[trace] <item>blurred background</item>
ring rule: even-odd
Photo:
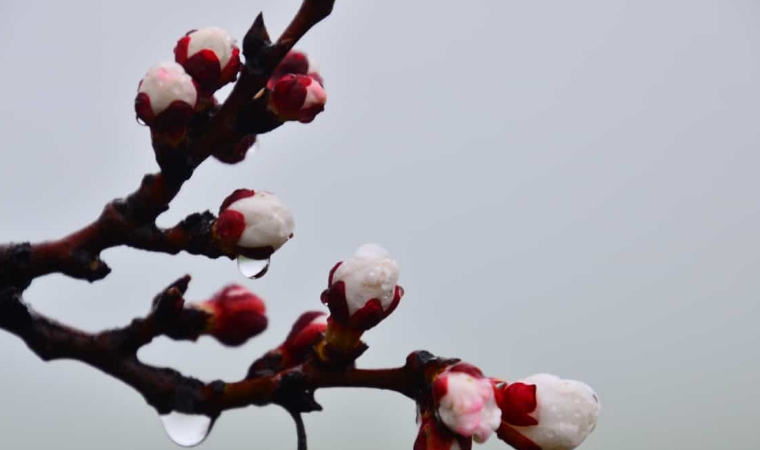
[[[195,211],[213,209],[236,187],[264,188],[275,192],[295,211],[297,236],[274,256],[270,272],[261,281],[241,278],[233,262],[182,255],[175,257],[120,248],[103,253],[114,273],[93,285],[55,275],[36,280],[25,297],[37,309],[61,321],[92,331],[121,325],[146,312],[155,293],[183,273],[194,275],[187,298],[203,300],[229,281],[243,283],[267,300],[271,326],[264,335],[234,350],[206,338],[195,344],[158,340],[139,353],[144,361],[176,368],[205,380],[242,378],[251,360],[280,342],[300,311],[322,308],[318,298],[333,264],[367,241],[387,246],[402,267],[401,282],[407,293],[398,312],[364,337],[372,348],[358,363],[363,367],[397,366],[414,349],[470,360],[491,375],[512,379],[543,371],[583,380],[595,387],[604,408],[597,428],[582,450],[659,448],[757,450],[760,409],[760,297],[760,175],[760,3],[753,0],[619,0],[553,1],[337,0],[334,13],[299,45],[319,62],[329,96],[327,110],[310,125],[289,124],[261,138],[255,154],[238,166],[204,163],[159,222],[166,226]],[[0,234],[5,242],[58,238],[96,218],[105,202],[133,191],[144,173],[156,170],[147,130],[136,124],[132,107],[138,81],[152,64],[171,58],[175,41],[191,27],[223,26],[240,39],[261,9],[272,35],[280,35],[300,1],[4,1],[0,3],[0,59],[4,101],[0,105],[0,202],[3,206]],[[0,332],[0,449],[174,449],[155,414],[132,389],[78,362],[43,363],[14,336]],[[306,416],[311,449],[410,449],[416,434],[413,403],[393,393],[347,389],[318,391],[325,412]],[[293,422],[280,407],[250,408],[225,413],[201,449],[296,448]],[[506,448],[494,437],[483,449]]]

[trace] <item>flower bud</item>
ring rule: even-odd
[[[512,384],[497,383],[495,387],[497,402],[502,412],[502,423],[498,432],[500,438],[519,450],[570,450],[578,447],[595,428],[600,409],[598,398],[592,389],[584,383],[573,380],[565,380],[553,375],[545,374],[537,374]]]
[[[497,405],[492,384],[488,378],[484,377],[481,371],[472,365],[460,363],[448,368],[433,380],[432,390],[438,417],[442,423],[452,431],[464,437],[472,437],[475,442],[482,443],[486,441],[493,432],[497,430],[501,422],[501,411]]]
[[[310,123],[317,115],[323,111],[327,98],[326,92],[317,80],[307,75],[293,74],[286,74],[277,80],[273,85],[270,91],[269,104],[270,109],[283,121],[298,121],[302,123]]]
[[[235,80],[240,66],[239,49],[234,38],[225,30],[217,27],[207,27],[191,31],[179,40],[174,50],[176,62],[182,65],[188,73],[193,77],[204,92],[212,93],[226,84]]]
[[[225,199],[220,208],[219,216],[213,227],[214,237],[225,247],[240,255],[255,259],[266,259],[293,236],[294,220],[292,214],[282,202],[273,194],[265,191],[256,191],[245,189],[238,189]]]
[[[192,307],[205,311],[211,317],[207,323],[205,333],[214,337],[223,344],[230,346],[236,346],[241,345],[251,338],[261,333],[266,329],[268,322],[265,305],[262,299],[244,287],[233,283],[217,293],[209,300],[192,305]]]
[[[296,50],[290,50],[275,69],[272,74],[266,87],[271,90],[276,82],[285,75],[289,74],[302,75],[307,75],[316,80],[320,85],[324,86],[323,80],[317,69],[315,62],[303,52]]]
[[[420,430],[414,444],[413,450],[470,450],[472,447],[472,439],[463,437],[455,434],[438,422],[433,414],[426,412],[422,412],[420,420]]]
[[[371,329],[395,310],[405,292],[397,283],[399,276],[399,268],[396,262],[384,248],[376,244],[365,244],[358,249],[353,256],[335,265],[331,271],[328,280],[328,288],[322,294],[322,302],[328,305],[331,313],[331,321],[361,332]]]
[[[138,118],[150,127],[165,130],[182,129],[189,121],[192,116],[197,100],[197,89],[192,79],[179,64],[172,62],[164,62],[150,69],[139,83],[138,88],[138,93],[135,100],[135,108]]]
[[[302,359],[320,339],[325,332],[327,327],[327,316],[324,312],[318,311],[310,311],[302,314],[294,324],[284,343],[280,347],[284,355],[286,360],[290,361]]]

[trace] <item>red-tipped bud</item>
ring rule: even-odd
[[[432,391],[438,419],[452,431],[463,437],[472,437],[475,442],[482,443],[486,441],[493,432],[497,430],[501,422],[501,411],[497,405],[491,380],[483,376],[481,371],[475,367],[468,364],[457,364],[446,369],[433,380]]]
[[[234,248],[238,254],[257,259],[264,259],[268,257],[292,237],[294,226],[293,216],[286,206],[273,194],[265,191],[256,191],[245,189],[238,189],[225,199],[220,209],[219,217],[215,223],[213,231],[215,238],[228,248]]]
[[[271,110],[283,121],[298,121],[302,123],[310,123],[317,115],[323,111],[327,99],[327,95],[321,84],[314,78],[307,75],[293,74],[286,74],[277,80],[273,85],[270,91],[269,104]]]
[[[460,436],[452,432],[437,421],[433,413],[423,412],[419,420],[420,426],[420,430],[414,444],[413,450],[470,450],[472,447],[472,439]]]
[[[192,117],[197,100],[197,89],[192,79],[181,66],[173,62],[164,62],[150,69],[139,83],[138,88],[138,93],[135,100],[135,108],[138,118],[153,129],[166,130],[172,130],[183,129]]]
[[[493,383],[497,402],[502,412],[502,421],[497,433],[499,438],[519,450],[571,450],[579,446],[594,429],[598,418],[600,407],[596,394],[587,384],[578,381],[562,379],[556,376],[547,374],[538,374],[511,384],[500,381]]]
[[[330,308],[331,322],[361,332],[371,329],[392,313],[398,305],[404,293],[403,288],[397,285],[399,274],[399,268],[396,262],[384,248],[376,244],[365,244],[358,249],[353,256],[339,263],[331,270],[328,280],[328,287],[322,294],[322,301]]]
[[[303,359],[320,339],[325,332],[327,327],[327,316],[324,312],[318,311],[310,311],[302,314],[294,324],[284,343],[280,347],[283,354],[288,361],[295,361]]]
[[[279,79],[288,74],[303,75],[307,75],[313,78],[324,87],[323,79],[318,72],[317,64],[303,52],[296,50],[291,50],[282,60],[273,72],[266,87],[271,90]]]
[[[217,27],[207,27],[196,30],[192,30],[179,40],[174,50],[176,60],[196,81],[203,91],[210,94],[226,84],[235,80],[240,66],[239,49],[234,38],[225,30]]]
[[[236,346],[241,345],[251,338],[259,334],[265,330],[268,323],[265,305],[262,299],[244,287],[233,283],[217,293],[208,300],[191,306],[202,310],[211,315],[204,332],[214,337],[223,344],[230,346]]]

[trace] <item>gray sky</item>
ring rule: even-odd
[[[760,189],[760,3],[750,0],[622,0],[550,1],[338,0],[334,14],[300,45],[319,62],[329,96],[327,110],[310,125],[290,124],[263,138],[257,153],[239,166],[205,163],[160,222],[167,225],[192,212],[215,208],[234,187],[264,188],[275,192],[295,211],[296,237],[277,253],[267,277],[253,282],[240,278],[232,262],[113,249],[103,255],[115,272],[94,286],[57,275],[35,281],[26,298],[38,309],[60,320],[92,331],[123,324],[146,312],[153,294],[184,272],[194,276],[187,298],[202,299],[229,281],[243,282],[267,300],[271,326],[264,335],[235,350],[205,339],[196,344],[159,341],[140,352],[145,361],[174,367],[205,379],[240,379],[251,360],[280,341],[300,311],[317,308],[330,266],[368,240],[384,244],[399,262],[406,295],[399,311],[365,338],[372,348],[360,361],[362,367],[396,366],[415,348],[463,358],[507,380],[543,371],[583,380],[594,386],[604,405],[599,425],[582,450],[662,448],[755,450],[760,434],[759,343]],[[0,229],[3,240],[39,240],[61,236],[95,218],[106,201],[133,191],[144,173],[155,170],[147,130],[136,125],[132,105],[138,81],[150,66],[171,56],[176,39],[192,27],[222,25],[240,39],[257,12],[263,10],[271,32],[277,36],[298,6],[298,0],[191,2],[4,1],[0,4],[0,57],[5,100],[0,105],[0,143],[6,162],[0,166],[0,203],[6,206]],[[0,449],[173,449],[153,411],[129,388],[78,362],[41,363],[17,338],[0,333]],[[400,396],[376,391],[324,390],[316,395],[327,411],[306,417],[311,449],[410,449],[416,434],[413,404]],[[249,408],[222,415],[204,449],[295,448],[291,419],[279,408]],[[482,449],[506,448],[494,437]]]

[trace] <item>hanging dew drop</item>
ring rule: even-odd
[[[184,414],[173,410],[171,413],[160,416],[164,429],[171,440],[176,444],[183,447],[191,447],[196,446],[203,442],[209,434],[213,424],[213,420],[209,416],[203,415]]]
[[[237,258],[237,263],[239,271],[246,277],[252,279],[258,279],[266,274],[270,265],[270,258],[263,260],[252,259],[239,255]]]

